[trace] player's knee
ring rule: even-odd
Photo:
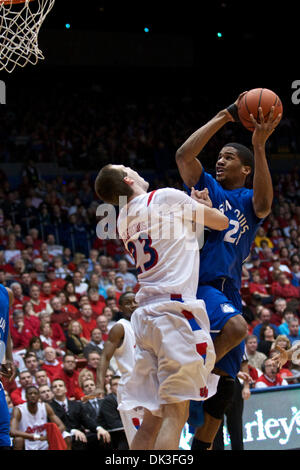
[[[244,318],[240,315],[236,315],[236,316],[230,318],[226,324],[224,328],[228,334],[229,337],[232,342],[236,344],[240,342],[247,336],[248,332],[248,328],[247,323]]]
[[[162,413],[163,419],[167,419],[171,420],[175,423],[177,423],[179,427],[182,427],[188,419],[189,415],[189,401],[181,401],[183,402],[179,402],[170,404],[166,404],[162,406]]]
[[[227,376],[221,376],[218,385],[217,391],[215,395],[205,401],[203,407],[204,407],[204,411],[214,418],[222,421],[225,411],[232,401],[233,397],[235,384],[235,380],[231,377]]]

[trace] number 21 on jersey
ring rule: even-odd
[[[135,261],[136,266],[137,270],[137,274],[141,274],[141,273],[149,270],[157,264],[158,260],[158,254],[156,250],[152,245],[152,241],[151,237],[146,234],[141,234],[135,242],[131,241],[128,242],[127,247],[128,251],[131,255]]]
[[[237,245],[239,243],[241,236],[249,229],[246,218],[243,213],[241,213],[239,209],[234,209],[234,213],[238,220],[232,219],[229,220],[229,227],[225,234],[224,239],[226,242]],[[226,210],[231,210],[232,208],[228,201],[226,201],[225,206]],[[222,203],[219,207],[219,210],[224,214],[224,206]]]

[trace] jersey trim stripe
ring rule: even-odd
[[[157,191],[155,190],[153,190],[149,195],[147,203],[147,208],[149,205],[150,204],[155,192]]]

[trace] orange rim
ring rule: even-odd
[[[8,5],[11,4],[17,4],[24,3],[27,1],[25,0],[0,0],[0,4]],[[28,0],[30,2],[35,0]]]

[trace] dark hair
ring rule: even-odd
[[[101,169],[96,178],[94,187],[97,195],[102,201],[118,206],[119,204],[119,196],[125,196],[130,197],[133,193],[132,188],[123,181],[127,174],[123,169],[113,167],[112,164],[108,164]]]
[[[75,293],[75,289],[73,281],[69,280],[71,281],[67,281],[63,289],[63,291],[67,296],[69,295],[67,291],[67,288],[69,284],[71,284],[73,288],[73,292]]]
[[[113,375],[110,380],[110,384],[113,380],[117,379],[120,379],[121,377],[122,376],[115,374],[117,375]]]
[[[39,393],[39,389],[36,385],[32,384],[28,386],[27,386],[25,391],[25,395],[27,395],[28,391],[33,388],[34,389]]]
[[[38,336],[34,336],[32,337],[31,337],[27,351],[27,353],[35,354],[34,351],[31,350],[32,346],[34,342],[39,341],[41,349],[43,349],[43,346],[41,338]]]
[[[121,306],[124,300],[127,295],[135,295],[134,292],[130,291],[128,291],[123,293],[122,293],[120,297],[119,298],[119,306],[121,303]]]
[[[70,356],[76,360],[76,356],[71,352],[66,352],[63,358],[63,362],[65,362],[67,356],[68,357]]]
[[[260,340],[264,340],[265,339],[264,335],[267,328],[269,328],[273,330],[274,339],[275,339],[277,335],[275,330],[274,327],[269,324],[270,325],[263,325],[261,328],[259,338],[260,336]]]
[[[54,383],[54,382],[58,381],[62,381],[64,384],[66,388],[66,384],[64,380],[58,377],[55,377],[51,382],[51,389],[52,387]]]
[[[37,358],[37,357],[34,351],[28,350],[27,349],[27,353],[26,351],[24,358],[24,361],[30,357],[35,357],[36,360]]]

